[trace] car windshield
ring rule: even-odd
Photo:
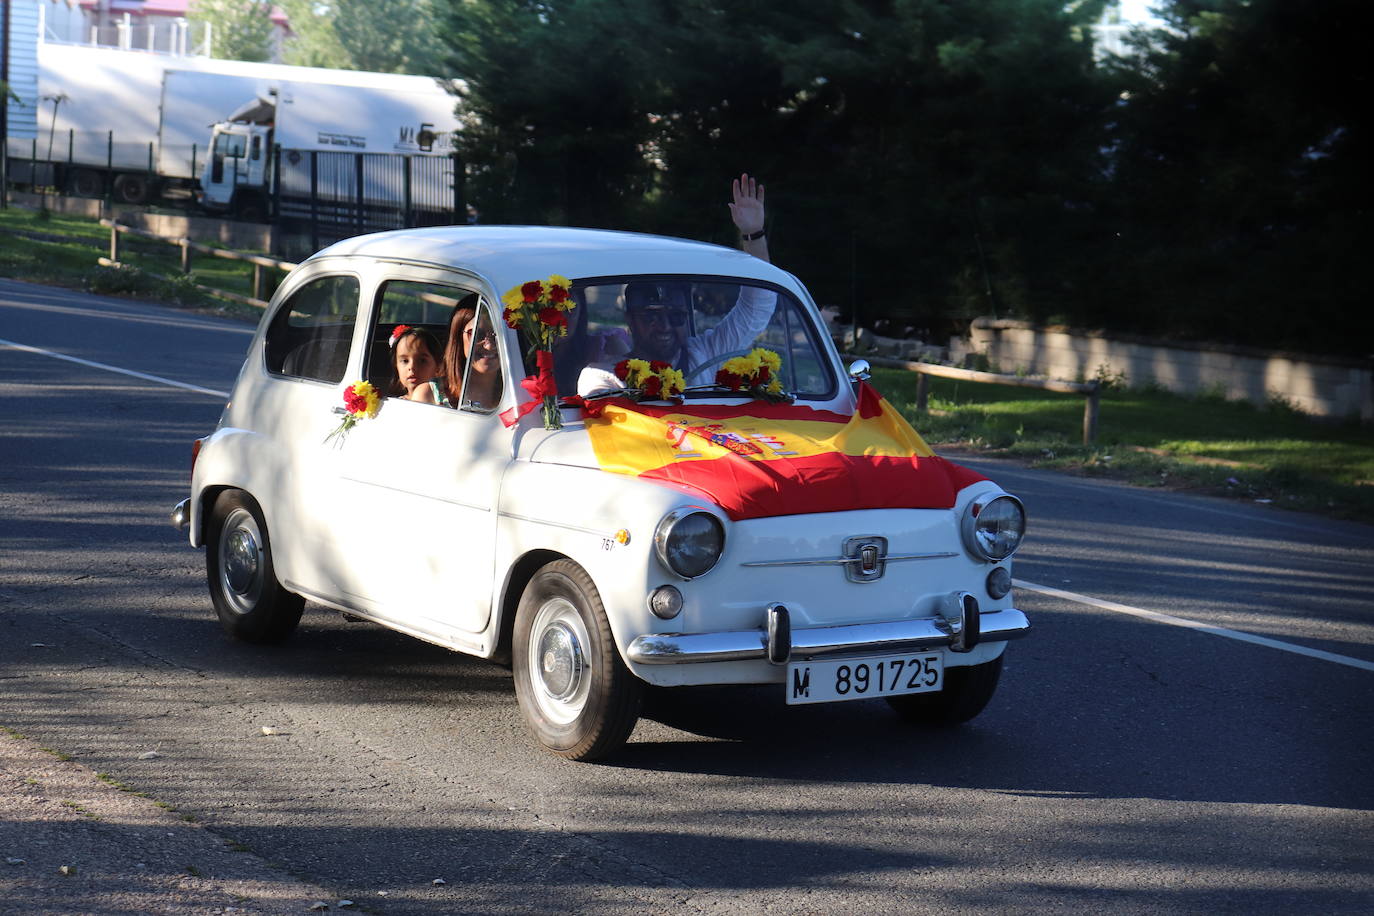
[[[716,278],[644,276],[575,281],[572,294],[578,305],[569,314],[569,333],[554,346],[555,370],[560,394],[586,394],[620,385],[614,378],[615,365],[628,358],[663,361],[683,372],[688,388],[685,397],[720,397],[725,392],[714,385],[717,372],[727,360],[761,346],[778,354],[782,363],[778,375],[786,392],[800,399],[829,399],[835,392],[835,377],[815,325],[799,302],[787,292],[759,284]],[[526,349],[526,372],[534,375],[535,367]]]

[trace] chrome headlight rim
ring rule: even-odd
[[[717,566],[724,552],[725,540],[725,527],[721,520],[713,513],[700,507],[689,506],[676,508],[665,514],[656,527],[654,535],[654,551],[661,565],[676,577],[684,581],[689,581],[707,574]],[[671,560],[670,539],[677,525],[693,515],[703,515],[715,525],[718,533],[719,547],[714,558],[706,568],[696,572],[685,572],[677,568]]]
[[[1018,551],[1026,529],[1026,513],[1023,504],[1019,498],[1009,493],[999,490],[985,493],[973,498],[965,508],[961,523],[961,533],[965,548],[975,558],[985,562],[997,563],[1010,559]],[[986,509],[1000,500],[1005,500],[1015,507],[1020,519],[1020,530],[1014,546],[1004,554],[996,555],[986,550],[977,535],[978,527],[978,520]]]

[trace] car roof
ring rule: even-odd
[[[389,231],[348,238],[321,250],[309,260],[338,256],[359,256],[427,263],[466,270],[489,279],[499,292],[517,284],[557,273],[573,279],[630,274],[706,274],[770,281],[794,289],[797,282],[786,272],[740,250],[707,243],[641,233],[562,227],[466,225]]]

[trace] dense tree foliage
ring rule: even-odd
[[[1117,315],[1099,317],[1086,302],[1080,320],[1121,325],[1148,332],[1367,355],[1371,352],[1368,277],[1360,265],[1370,243],[1371,153],[1368,117],[1369,74],[1362,60],[1361,0],[1176,0],[1165,9],[1173,32],[1163,33],[1120,73],[1128,90],[1114,117],[1113,196],[1102,221],[1118,232],[1115,275],[1100,283],[1122,307]]]
[[[467,162],[470,196],[484,221],[576,224],[664,232],[731,243],[724,192],[729,177],[747,169],[768,183],[774,257],[801,275],[823,303],[942,334],[974,315],[991,314],[1155,334],[1363,354],[1369,351],[1368,286],[1356,257],[1370,242],[1368,128],[1361,103],[1369,79],[1359,67],[1358,0],[1158,0],[1169,22],[1126,59],[1095,61],[1091,29],[1108,0],[432,0],[438,18],[419,16],[448,47],[437,70],[467,82],[460,149]],[[419,40],[392,41],[408,24],[386,13],[371,68],[384,69]],[[368,22],[361,2],[351,13],[357,26]]]
[[[250,61],[268,61],[272,56],[273,24],[271,20],[272,4],[269,0],[199,0],[191,6],[188,17],[191,21],[207,23],[212,26],[213,56],[228,59]]]
[[[436,30],[436,13],[432,0],[280,0],[289,16],[294,37],[286,44],[284,55],[287,62],[298,65],[392,73],[431,75],[441,66],[443,46]]]

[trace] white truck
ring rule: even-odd
[[[205,209],[260,219],[274,195],[285,209],[324,208],[400,208],[450,211],[454,204],[453,138],[458,125],[453,112],[456,98],[433,87],[369,88],[283,80],[276,80],[212,128],[210,151],[200,167],[200,202]],[[277,147],[283,152],[279,160],[272,153]],[[406,160],[418,158],[430,161],[418,164]]]
[[[458,128],[452,84],[429,77],[336,70],[213,59],[46,42],[38,45],[38,98],[23,100],[37,127],[35,139],[10,146],[11,180],[51,185],[81,197],[111,194],[120,203],[141,204],[161,197],[189,202],[198,196],[208,209],[258,215],[271,173],[266,171],[274,142],[284,149],[284,165],[316,151],[339,150],[444,158],[448,183],[447,201],[452,205],[452,132]],[[364,188],[371,195],[394,194],[401,205],[404,181],[367,181]],[[242,120],[261,98],[274,101],[274,120]],[[202,192],[201,183],[214,175],[216,160],[230,179]],[[324,192],[340,193],[326,174]],[[241,138],[245,156],[232,157]],[[259,159],[251,159],[257,137]]]

